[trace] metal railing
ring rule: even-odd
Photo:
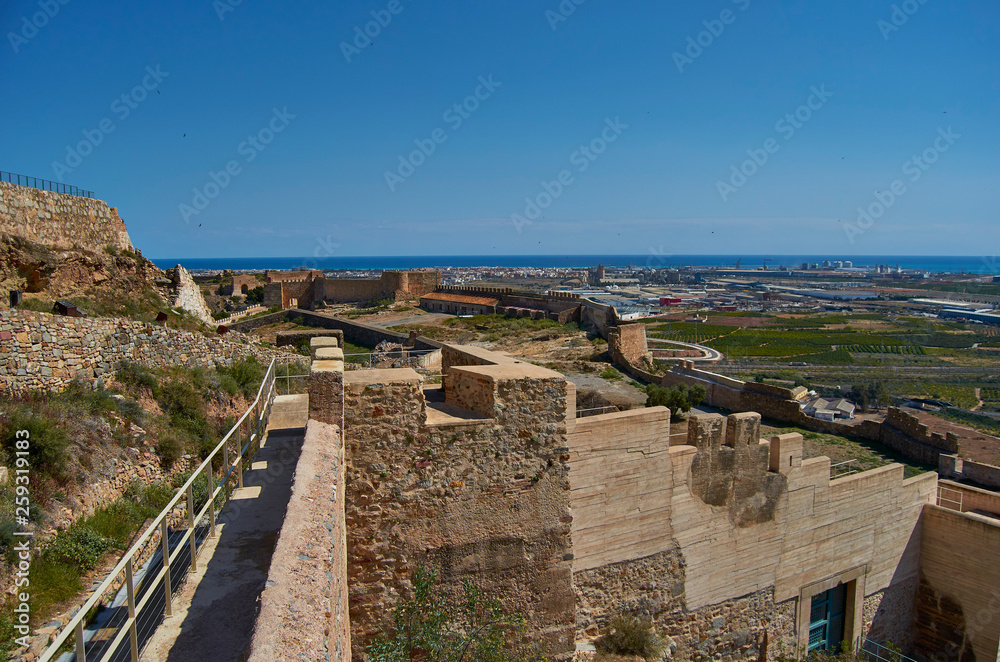
[[[288,358],[283,360],[283,368],[276,364],[275,371],[276,393],[287,395],[308,393],[308,380],[310,372],[310,359],[305,357],[299,359]],[[282,382],[285,384],[283,388],[276,385]]]
[[[901,651],[888,642],[885,644],[880,644],[870,639],[864,638],[857,648],[859,658],[866,658],[872,662],[916,662],[911,658],[903,655]]]
[[[72,646],[75,662],[125,660],[138,661],[142,644],[139,633],[139,617],[147,606],[156,609],[152,626],[154,630],[160,619],[159,607],[151,602],[154,596],[163,601],[163,615],[172,615],[173,591],[179,586],[177,570],[198,570],[198,556],[208,536],[216,537],[216,518],[226,507],[234,490],[243,487],[243,472],[250,467],[260,449],[276,391],[276,360],[272,360],[252,404],[139,537],[89,599],[55,637],[38,661],[49,662],[57,658],[65,646]],[[119,618],[108,616],[97,630],[86,630],[91,617],[100,622],[101,609],[116,610]],[[196,511],[195,490],[199,481],[206,486],[204,505]],[[144,634],[149,631],[150,620],[141,623]],[[105,602],[104,595],[113,591],[117,597]],[[120,650],[127,640],[128,651]]]
[[[436,352],[440,353],[440,349],[418,350],[399,348],[380,352],[349,353],[344,355],[345,369],[373,368],[390,366],[395,367],[408,367],[432,370],[436,369],[440,374],[440,365],[427,365],[434,362],[428,359]]]
[[[580,409],[576,410],[576,418],[579,418],[598,415],[605,413],[617,412],[620,410],[618,406],[610,405],[601,407],[594,408]]]
[[[854,474],[861,471],[860,466],[857,459],[852,459],[847,461],[842,462],[831,465],[831,478],[834,479]]]
[[[0,171],[0,181],[4,181],[9,183],[38,189],[46,191],[50,191],[92,199],[94,198],[94,192],[81,189],[77,187],[39,178],[21,175],[4,171]]]
[[[961,491],[952,489],[938,485],[937,490],[937,504],[938,506],[962,512],[963,502],[963,494]]]

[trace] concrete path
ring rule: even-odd
[[[283,522],[296,465],[304,438],[304,428],[271,429],[252,470],[244,474],[244,489],[236,491],[229,506],[220,518],[217,538],[209,539],[199,557],[197,571],[189,574],[186,584],[175,594],[173,615],[165,619],[151,639],[142,655],[143,662],[237,662],[246,659],[258,611],[258,599],[264,588],[279,531]],[[289,416],[290,411],[302,411],[302,396],[278,396],[272,411],[271,422],[286,425],[298,421],[300,416]]]

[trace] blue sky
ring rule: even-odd
[[[1000,235],[1000,6],[994,0],[822,1],[714,0],[696,3],[589,0],[453,3],[407,0],[277,3],[248,0],[179,0],[169,3],[119,3],[79,0],[8,0],[0,5],[0,85],[3,91],[0,170],[48,178],[90,189],[118,208],[136,245],[150,257],[645,253],[995,254]]]

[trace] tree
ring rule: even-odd
[[[246,305],[258,305],[263,303],[264,295],[263,286],[259,286],[248,290],[246,297]]]
[[[706,389],[698,383],[689,387],[686,383],[681,383],[675,386],[667,388],[651,384],[646,386],[645,390],[647,395],[646,407],[663,406],[670,409],[672,418],[678,417],[682,412],[686,413],[703,401],[706,396]]]
[[[482,596],[478,588],[469,582],[464,583],[464,594],[461,600],[451,600],[436,587],[437,573],[421,567],[416,570],[413,580],[414,595],[411,599],[398,601],[394,614],[394,632],[373,642],[368,648],[368,657],[373,662],[544,662],[547,658],[539,651],[522,643],[526,629],[523,616],[506,613],[496,598]]]
[[[862,409],[866,411],[873,408],[877,411],[880,407],[891,403],[891,396],[886,384],[883,380],[875,380],[852,386],[851,395],[852,400]]]

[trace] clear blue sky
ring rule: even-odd
[[[688,253],[996,254],[1000,232],[1000,5],[994,0],[912,0],[893,25],[893,1],[717,0],[696,3],[586,0],[557,23],[560,0],[454,3],[415,0],[270,3],[259,0],[177,0],[170,3],[7,0],[0,5],[0,85],[4,91],[0,170],[58,179],[88,189],[118,208],[136,245],[150,257],[473,254]],[[527,197],[546,202],[543,182],[559,181],[569,182],[533,223],[517,229],[511,215],[525,215]],[[368,47],[344,54],[374,12],[392,18]],[[398,171],[399,159],[436,137],[445,141],[411,173]],[[859,222],[857,208],[874,204],[895,182],[900,192],[877,220]],[[745,182],[731,178],[749,153],[768,158]],[[603,134],[615,140],[590,159],[577,151]],[[219,191],[208,174],[223,171],[231,160],[238,173]],[[270,125],[281,129],[267,145],[244,143]],[[809,118],[796,128],[779,120],[798,111]],[[463,118],[452,107],[478,92],[483,100],[469,101]],[[810,99],[815,110],[800,109],[822,85],[833,96]],[[87,155],[76,160],[66,152],[83,141]],[[193,190],[218,193],[205,207]],[[676,60],[703,31],[687,62]],[[909,163],[927,150],[935,163]],[[500,87],[479,87],[491,77]]]

